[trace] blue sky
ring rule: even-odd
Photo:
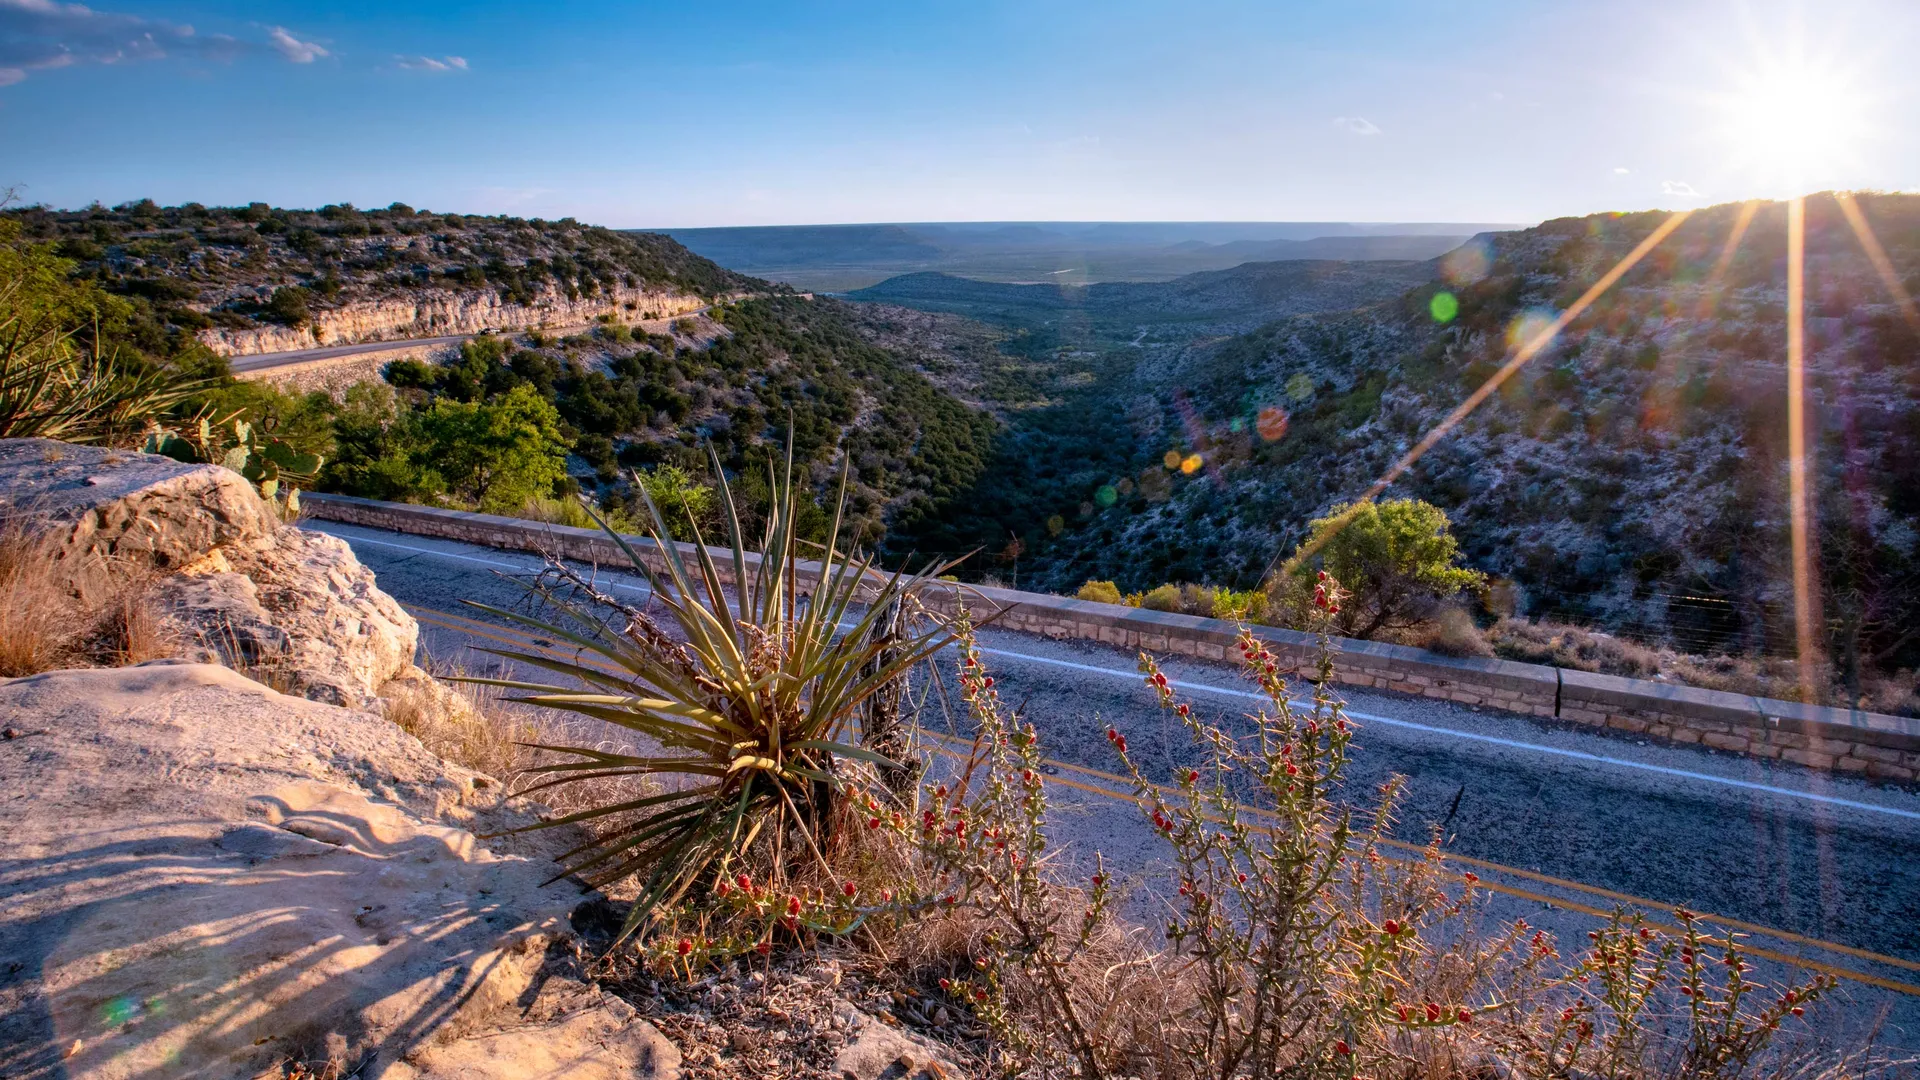
[[[1514,0],[1349,0],[1339,3],[1127,2],[560,4],[341,3],[0,0],[0,185],[20,185],[23,199],[64,207],[148,197],[166,202],[387,205],[581,219],[622,227],[928,220],[1182,220],[1523,221],[1602,210],[1684,206],[1822,187],[1920,188],[1920,126],[1906,122],[1920,93],[1920,4],[1911,0],[1518,2]]]

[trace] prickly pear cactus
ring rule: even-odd
[[[148,434],[143,450],[191,463],[217,463],[240,474],[257,487],[263,497],[279,502],[289,513],[299,513],[299,483],[310,481],[325,462],[320,454],[300,453],[278,438],[261,438],[252,425],[234,416],[217,422],[204,415],[199,417],[188,435],[162,429]]]

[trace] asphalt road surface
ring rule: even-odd
[[[1805,977],[1810,968],[1843,975],[1832,1032],[1884,1023],[1880,1038],[1900,1047],[1920,1044],[1920,795],[1702,749],[1667,747],[1444,702],[1343,686],[1351,716],[1360,725],[1347,791],[1362,806],[1391,774],[1407,780],[1395,836],[1413,848],[1440,828],[1453,868],[1477,872],[1499,918],[1520,917],[1575,941],[1615,906],[1637,906],[1665,922],[1676,904],[1712,915],[1750,936],[1762,978]],[[1135,887],[1129,908],[1149,914],[1167,890],[1164,854],[1109,774],[1119,767],[1103,734],[1110,724],[1125,732],[1149,776],[1163,776],[1195,754],[1141,684],[1133,653],[1092,643],[1062,642],[991,628],[979,635],[1004,697],[1037,726],[1054,772],[1051,821],[1071,860],[1088,863],[1096,846]],[[540,566],[528,555],[325,522],[308,523],[347,540],[385,589],[422,619],[424,648],[436,662],[483,667],[485,645],[528,648],[529,635],[460,602],[467,599],[510,609],[527,601],[522,579]],[[1254,706],[1245,683],[1231,666],[1169,657],[1162,666],[1196,708],[1228,724]],[[639,578],[601,572],[601,581],[635,599],[645,596]],[[930,708],[921,723],[937,730],[963,721]]]
[[[319,347],[274,353],[239,356],[230,358],[230,369],[236,373],[249,372],[311,361],[405,349],[414,347],[458,344],[476,335],[460,334],[424,338]]]
[[[235,373],[258,371],[299,363],[349,356],[357,356],[424,346],[455,345],[480,335],[476,334],[456,334],[440,336],[317,347],[306,349],[230,357],[230,370]],[[709,308],[702,308],[659,319],[633,321],[628,325],[660,333],[676,320],[704,313]],[[588,324],[544,329],[540,332],[557,338],[590,329],[594,324]]]

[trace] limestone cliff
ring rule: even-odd
[[[678,290],[617,286],[597,295],[571,298],[553,287],[543,289],[529,302],[515,302],[496,290],[438,290],[369,298],[313,310],[309,324],[296,327],[263,322],[239,326],[220,325],[200,331],[201,340],[221,356],[234,356],[290,351],[319,346],[474,333],[487,329],[552,328],[584,325],[608,314],[627,322],[679,315],[703,309],[707,300]]]

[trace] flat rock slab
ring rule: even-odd
[[[529,818],[378,716],[283,696],[214,665],[160,664],[113,670],[64,671],[0,682],[0,712],[22,736],[0,742],[0,1077],[252,1077],[294,1061],[369,1078],[670,1075],[678,1060],[631,1010],[594,994],[578,996],[569,1010],[531,1009],[581,890],[565,881],[547,887],[548,859],[494,852],[473,837]]]

